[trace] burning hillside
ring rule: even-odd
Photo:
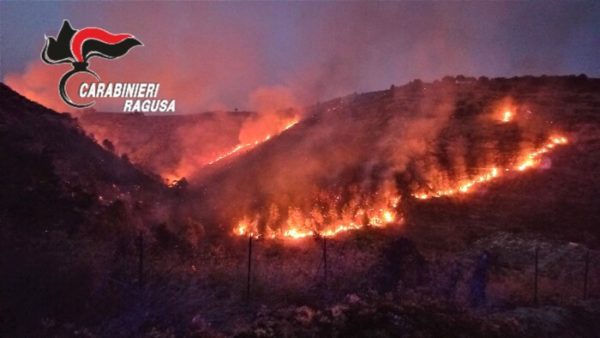
[[[252,142],[246,143],[241,143],[236,146],[232,149],[215,157],[215,158],[207,162],[207,166],[213,164],[227,158],[238,155],[255,147],[269,140],[274,135],[270,134],[266,134],[263,139],[258,139]],[[277,131],[276,130],[277,134],[283,132],[288,129],[294,126],[298,122],[295,118],[291,118],[290,122],[287,123],[281,130]]]
[[[125,114],[85,112],[78,117],[83,127],[96,141],[115,153],[126,156],[134,163],[160,176],[170,185],[183,178],[198,174],[204,167],[212,165],[222,160],[247,151],[288,129],[298,122],[298,112],[292,109],[257,113],[245,112],[215,112],[177,116],[145,116],[141,114]]]
[[[450,183],[443,188],[435,188],[429,192],[420,192],[412,194],[413,197],[423,200],[437,197],[452,196],[459,194],[465,194],[471,192],[480,185],[491,181],[499,177],[503,172],[522,171],[538,167],[542,160],[542,156],[548,153],[556,147],[560,145],[564,145],[568,143],[567,138],[562,136],[551,136],[545,144],[534,150],[523,155],[519,155],[514,163],[512,168],[500,168],[493,166],[487,171],[472,178]]]
[[[600,2],[390,2],[282,1],[246,2],[174,1],[0,1],[0,337],[226,337],[600,337],[600,125]]]
[[[176,117],[168,116],[145,116],[141,114],[124,114],[87,112],[80,115],[78,119],[87,132],[91,134],[99,143],[109,147],[113,151],[120,155],[124,154],[128,156],[131,161],[163,177],[166,181],[171,182],[187,175],[189,168],[200,167],[211,161],[215,155],[235,146],[238,141],[238,134],[244,120],[251,118],[251,113],[245,112],[236,112],[220,114],[210,113]]]
[[[468,199],[479,190],[494,184],[510,181],[524,172],[552,169],[552,152],[569,144],[568,124],[557,121],[555,116],[535,95],[500,89],[497,81],[460,83],[450,79],[430,84],[417,82],[387,91],[345,97],[312,107],[301,121],[275,138],[266,137],[264,144],[229,161],[227,166],[195,178],[191,176],[192,190],[213,209],[196,208],[206,217],[235,235],[274,238],[330,237],[349,230],[402,224],[406,219],[404,205],[436,198]]]
[[[577,84],[578,78],[561,78],[550,82],[532,78],[484,80],[447,78],[428,85],[419,81],[385,91],[349,96],[316,105],[302,113],[297,109],[277,112],[265,93],[260,100],[266,111],[254,113],[213,113],[179,117],[130,115],[84,114],[80,118],[85,128],[99,140],[105,138],[114,144],[116,153],[128,153],[133,162],[161,175],[170,183],[185,177],[191,184],[188,213],[219,229],[235,235],[274,238],[330,237],[346,231],[369,227],[377,228],[402,225],[407,219],[406,204],[425,203],[434,198],[467,200],[486,192],[489,187],[508,184],[525,172],[536,172],[552,169],[553,153],[576,140],[571,137],[576,129],[572,115],[562,116],[546,97],[569,95],[561,89]]]
[[[260,237],[264,235],[267,238],[291,238],[295,239],[318,236],[331,237],[346,231],[355,230],[365,227],[384,227],[389,225],[402,223],[402,214],[399,204],[402,197],[396,192],[383,192],[376,191],[373,199],[359,197],[350,201],[345,205],[340,213],[332,212],[331,204],[324,203],[325,207],[312,209],[308,214],[304,214],[300,209],[289,207],[287,218],[277,224],[279,212],[275,205],[271,209],[268,217],[274,217],[274,223],[266,224],[264,234],[259,229],[260,215],[253,219],[243,218],[234,229],[235,235]],[[521,156],[513,168],[504,168],[492,167],[488,171],[469,178],[457,180],[449,183],[446,187],[441,189],[435,188],[428,192],[419,192],[413,193],[409,196],[422,200],[439,197],[451,197],[458,194],[466,194],[472,192],[481,185],[498,178],[504,173],[508,173],[512,171],[523,171],[536,168],[540,165],[543,155],[548,153],[557,146],[567,144],[567,138],[559,136],[553,136],[543,146],[536,150]],[[329,200],[335,202],[335,197]],[[379,194],[384,195],[378,199]]]
[[[283,111],[275,116],[261,113],[233,113],[180,116],[119,115],[98,113],[79,116],[79,120],[105,149],[95,145],[68,115],[55,113],[24,99],[3,86],[2,133],[5,176],[2,219],[11,225],[3,234],[6,279],[2,287],[19,291],[21,268],[33,274],[30,280],[46,285],[48,278],[62,281],[68,275],[86,288],[74,297],[69,281],[51,284],[57,295],[50,304],[58,303],[68,295],[80,305],[101,298],[112,305],[111,292],[128,300],[132,290],[145,290],[160,298],[161,305],[173,299],[213,299],[219,291],[229,296],[210,302],[173,303],[167,310],[194,318],[198,310],[214,323],[220,323],[224,303],[241,301],[244,294],[287,307],[290,299],[310,300],[316,289],[324,289],[338,299],[367,287],[386,292],[400,285],[409,291],[426,284],[428,298],[450,299],[451,304],[472,304],[472,282],[486,250],[506,260],[510,245],[476,241],[488,235],[494,238],[498,231],[532,233],[533,238],[556,238],[562,244],[557,252],[541,244],[541,266],[568,251],[569,267],[559,266],[556,270],[578,273],[589,249],[598,246],[597,212],[600,135],[597,105],[598,80],[577,77],[527,78],[481,80],[448,78],[432,83],[415,82],[388,90],[344,97],[299,110]],[[495,306],[529,303],[530,296],[521,294],[531,260],[527,254],[543,241],[524,238],[518,259],[525,272],[493,272],[488,301]],[[188,184],[168,189],[130,164],[124,152],[139,166],[162,175],[184,167]],[[9,299],[9,305],[34,323],[56,309],[39,304],[39,314],[27,315],[31,309],[22,303],[26,290]],[[580,296],[581,291],[561,282],[549,271],[540,274],[540,279],[553,285],[542,287],[545,299],[559,299],[549,292],[557,287]],[[90,278],[70,273],[49,273],[38,265],[53,256],[47,266],[62,264],[68,272],[83,270]],[[137,300],[122,312],[138,313]],[[62,307],[73,316],[82,306]],[[180,284],[189,282],[195,286],[182,292]],[[566,240],[580,242],[575,252]],[[597,287],[592,283],[586,288],[592,296]],[[515,299],[506,296],[505,289],[515,293]],[[182,280],[163,283],[173,276]],[[591,281],[598,271],[590,269]],[[206,142],[214,135],[216,144]],[[106,317],[103,313],[89,323]],[[231,320],[216,325],[229,326]],[[375,296],[373,307],[381,302]]]

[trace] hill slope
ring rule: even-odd
[[[333,100],[314,107],[300,123],[250,152],[228,160],[191,181],[204,204],[194,206],[228,232],[240,222],[260,233],[280,233],[290,229],[320,229],[327,232],[328,224],[360,224],[364,214],[374,220],[383,209],[396,214],[396,223],[403,217],[409,227],[428,234],[433,243],[446,234],[420,225],[449,224],[465,224],[456,237],[492,228],[529,229],[581,240],[587,239],[597,243],[600,233],[595,225],[598,220],[593,207],[599,199],[600,180],[589,173],[598,171],[600,143],[599,80],[573,76],[535,78],[491,79],[448,78],[428,84],[417,81],[405,86]],[[466,194],[457,193],[450,196],[419,201],[416,195],[456,188],[468,180],[475,179],[492,168],[499,168],[500,177],[489,184],[477,185]],[[520,164],[557,134],[569,139],[568,145],[553,148],[536,158],[531,168],[520,170]],[[503,114],[508,110],[513,115],[509,121],[503,121]],[[394,205],[395,196],[401,197],[400,205]]]
[[[82,127],[101,144],[108,141],[114,146],[116,152],[127,155],[132,162],[162,176],[169,181],[186,176],[191,167],[200,167],[217,155],[236,146],[240,129],[245,120],[253,114],[247,112],[213,113],[206,113],[191,115],[179,115],[145,116],[141,114],[87,112],[80,115],[78,120]]]

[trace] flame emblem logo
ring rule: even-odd
[[[41,59],[48,64],[72,63],[73,68],[62,76],[59,82],[59,93],[64,102],[73,107],[78,108],[85,108],[94,104],[94,102],[79,104],[72,101],[65,89],[68,79],[75,74],[82,72],[90,74],[100,81],[99,76],[87,67],[89,66],[88,60],[93,57],[96,56],[108,59],[114,59],[122,57],[132,48],[136,46],[143,45],[141,41],[137,40],[132,34],[126,33],[113,34],[101,28],[95,27],[88,27],[77,30],[73,29],[68,20],[64,20],[61,29],[56,37],[45,37],[45,44],[41,54]]]

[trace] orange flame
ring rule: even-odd
[[[263,237],[271,239],[299,239],[318,236],[325,237],[333,237],[339,234],[368,227],[377,227],[382,228],[394,224],[401,224],[403,219],[398,209],[400,197],[395,190],[387,188],[381,193],[375,193],[380,199],[369,200],[370,208],[358,207],[362,204],[358,202],[352,202],[340,213],[325,213],[318,209],[313,209],[307,217],[300,209],[289,207],[287,219],[273,224],[268,224],[262,233],[258,228],[260,215],[252,219],[244,218],[234,227],[234,234],[240,236],[250,236],[256,238]],[[559,145],[568,144],[567,138],[562,136],[552,136],[544,145],[525,155],[512,167],[502,169],[496,166],[470,180],[464,180],[452,187],[426,192],[419,192],[412,194],[413,197],[422,200],[446,196],[469,193],[477,187],[500,177],[502,172],[516,171],[521,172],[539,165],[541,156],[547,153]],[[324,224],[324,219],[334,219],[328,224]],[[274,226],[279,230],[273,230]]]
[[[176,185],[176,184],[183,178],[175,174],[162,174],[162,177],[167,186],[172,187]]]
[[[267,141],[273,136],[269,134],[261,140],[255,140],[257,141],[242,144],[238,144],[236,147],[229,151],[216,157],[216,158],[208,162],[207,165],[211,165],[217,162],[246,150],[250,150],[258,145]],[[289,129],[299,122],[298,120],[293,120],[285,126],[279,133],[279,134]]]
[[[489,171],[477,176],[471,180],[465,181],[455,187],[446,189],[441,189],[430,192],[421,192],[413,194],[413,197],[423,200],[437,197],[450,196],[460,193],[467,193],[471,191],[473,187],[490,181],[500,176],[500,169],[497,167],[493,167]],[[562,136],[552,136],[545,144],[536,150],[525,155],[516,165],[511,168],[505,168],[504,171],[508,172],[512,170],[522,171],[539,166],[540,158],[543,154],[547,153],[558,145],[563,145],[568,143],[567,138]]]
[[[388,192],[374,194],[380,198],[370,201],[378,207],[360,208],[360,201],[350,201],[341,213],[334,212],[332,207],[327,213],[318,208],[314,208],[307,216],[299,209],[291,207],[288,211],[287,219],[278,221],[268,225],[262,233],[258,230],[259,216],[252,219],[244,218],[234,227],[233,234],[240,236],[265,237],[271,239],[299,239],[318,236],[325,237],[333,237],[341,233],[368,227],[382,228],[395,223],[402,223],[403,219],[396,211],[401,198],[390,188]],[[326,219],[333,219],[329,224],[324,224]],[[273,230],[274,226],[279,230]]]
[[[507,109],[507,110],[504,111],[502,117],[502,122],[507,123],[505,122],[510,122],[513,118],[514,115],[512,111]]]
[[[329,207],[324,209],[314,208],[308,213],[297,208],[288,207],[286,219],[280,219],[278,206],[272,205],[270,215],[262,217],[258,215],[253,218],[242,218],[234,228],[233,233],[238,236],[263,237],[274,239],[299,239],[318,236],[323,237],[333,237],[345,232],[361,229],[367,227],[386,227],[390,225],[403,223],[402,215],[399,210],[400,197],[393,184],[386,184],[381,191],[377,191],[372,197],[365,197],[358,194],[340,211],[336,208],[339,197],[330,198]],[[480,186],[501,177],[502,173],[511,171],[520,172],[539,166],[542,156],[557,147],[569,143],[565,136],[551,136],[542,146],[517,158],[514,164],[506,168],[502,168],[498,165],[494,165],[482,173],[468,180],[461,180],[448,186],[427,191],[418,191],[412,194],[414,198],[422,200],[470,193]],[[242,144],[211,162],[213,163],[244,149],[253,147],[261,142],[257,141],[253,143]],[[501,122],[509,122],[513,120],[514,114],[512,109],[506,108],[501,117]],[[287,130],[298,121],[293,121],[282,130]],[[271,136],[267,136],[262,142],[268,140]],[[263,224],[263,228],[259,229],[259,224]]]
[[[273,135],[269,134],[262,139],[247,143],[239,144],[232,149],[216,157],[200,167],[214,164],[215,163],[224,159],[235,155],[251,149],[267,141],[273,137]],[[188,166],[180,165],[178,168],[170,172],[164,172],[160,174],[166,184],[171,187],[176,185],[178,181],[194,170]],[[276,135],[278,135],[289,129],[298,123],[299,119],[293,119],[280,130]]]

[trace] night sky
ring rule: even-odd
[[[0,78],[16,89],[52,106],[58,77],[65,69],[43,64],[39,57],[44,41],[44,35],[55,36],[65,18],[76,28],[99,26],[115,33],[129,32],[144,42],[144,47],[135,48],[123,59],[112,61],[96,59],[92,61],[104,81],[137,81],[162,82],[161,95],[178,99],[179,112],[196,112],[205,110],[252,106],[253,93],[265,88],[303,104],[350,93],[377,90],[416,79],[433,80],[447,75],[502,76],[585,73],[595,77],[600,75],[600,4],[591,2],[487,2],[383,3],[257,2],[245,3],[151,2],[78,3],[69,1],[57,2],[2,2],[1,7],[1,51]],[[99,108],[115,109],[109,101]]]

